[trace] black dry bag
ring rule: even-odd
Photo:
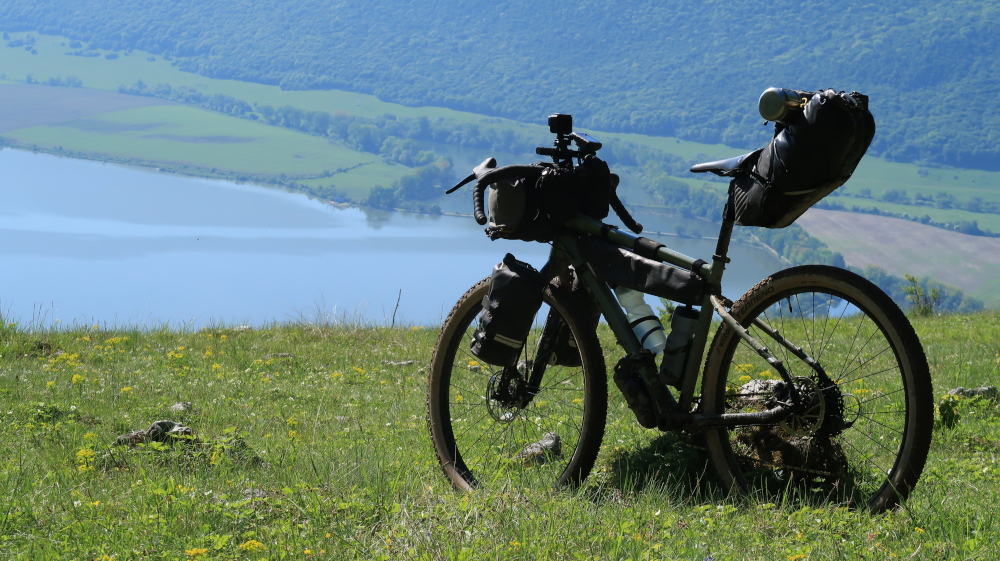
[[[514,366],[530,330],[536,313],[541,305],[544,286],[541,274],[529,264],[519,261],[508,253],[500,264],[495,266],[491,275],[489,291],[484,300],[477,327],[471,342],[471,352],[478,358],[487,363],[500,366]]]
[[[737,177],[731,184],[731,195],[737,223],[741,225],[777,228],[788,226],[811,206],[846,182],[851,176],[871,142],[875,132],[875,121],[868,109],[868,97],[855,92],[848,93],[825,90],[803,97],[797,110],[783,111],[775,126],[775,135],[767,146],[750,156],[758,158],[751,173]]]

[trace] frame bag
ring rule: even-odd
[[[737,177],[731,182],[730,194],[737,224],[773,228],[786,227],[817,202],[845,183],[851,176],[871,142],[875,132],[875,121],[868,109],[868,97],[857,92],[847,93],[827,90],[813,94],[799,111],[790,111],[775,123],[775,135],[768,145],[749,156],[757,159],[750,172]]]

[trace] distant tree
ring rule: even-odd
[[[941,296],[940,290],[936,287],[925,289],[920,280],[908,273],[903,275],[906,282],[902,289],[906,294],[906,300],[911,303],[911,312],[917,316],[928,316],[933,315],[939,303]]]
[[[375,208],[384,209],[392,209],[397,207],[399,203],[399,197],[395,188],[388,188],[377,184],[372,190],[362,204]]]
[[[898,204],[907,204],[909,201],[906,191],[901,189],[887,189],[882,195],[881,200],[886,202]]]

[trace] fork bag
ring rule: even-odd
[[[531,328],[536,313],[541,306],[544,286],[541,273],[529,264],[517,260],[508,252],[500,264],[496,265],[492,272],[488,294],[484,297],[478,323],[471,342],[471,351],[474,356],[487,363],[500,366],[511,366],[515,365]]]

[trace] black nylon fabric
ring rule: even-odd
[[[803,110],[789,113],[784,122],[777,123],[774,137],[759,155],[753,174],[739,176],[730,184],[737,224],[773,228],[787,227],[810,207],[843,184],[850,178],[871,142],[875,132],[875,122],[868,108],[868,97],[861,94],[826,90],[813,95]]]
[[[690,271],[674,267],[667,264],[643,257],[607,241],[591,236],[579,238],[578,246],[581,253],[590,265],[593,271],[600,279],[611,284],[620,285],[649,294],[685,304],[701,305],[705,292],[705,284],[699,276]]]
[[[487,363],[500,366],[513,366],[517,360],[531,327],[535,314],[541,306],[544,286],[541,273],[528,264],[517,260],[508,252],[500,264],[494,267],[487,296],[483,299],[483,309],[479,316],[479,321],[470,345],[472,354]]]
[[[617,179],[613,180],[608,164],[594,155],[587,155],[580,164],[570,169],[547,164],[536,164],[521,178],[509,178],[490,187],[488,204],[490,227],[488,231],[493,239],[499,238],[529,241],[551,241],[565,222],[580,213],[599,220],[606,218],[609,213],[611,199],[614,195]]]

